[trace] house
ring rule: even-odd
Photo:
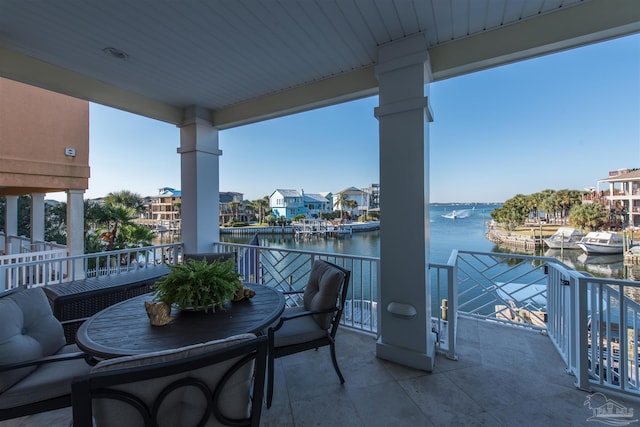
[[[301,214],[307,217],[319,217],[321,213],[332,212],[330,199],[326,196],[332,193],[305,193],[304,191],[280,189],[277,189],[269,196],[271,212],[277,217],[284,217],[290,220]]]
[[[326,197],[321,193],[314,194],[312,193],[303,193],[303,201],[306,211],[305,215],[309,217],[319,218],[321,214],[325,213],[332,212],[332,205],[330,201],[331,199]]]
[[[181,195],[181,191],[168,187],[159,188],[159,193],[153,200],[150,205],[151,215],[152,220],[161,224],[163,223],[172,224],[180,219]]]
[[[609,172],[608,177],[598,180],[598,188],[600,188],[600,184],[606,184],[608,188],[600,191],[600,202],[608,208],[612,215],[620,215],[624,217],[627,225],[630,226],[640,227],[640,167],[633,169],[621,169]]]
[[[370,193],[355,187],[349,187],[333,195],[333,207],[334,211],[340,211],[349,213],[352,216],[358,216],[363,214],[369,210],[370,206]],[[350,207],[342,201],[354,201],[358,204],[353,207]]]
[[[452,2],[443,8],[425,1],[293,2],[269,3],[253,0],[213,8],[205,2],[184,5],[173,2],[155,2],[152,14],[145,2],[114,2],[106,9],[100,0],[87,0],[81,3],[38,0],[26,2],[4,2],[1,23],[0,76],[176,125],[180,130],[178,153],[181,167],[183,241],[186,252],[207,252],[220,238],[219,225],[210,218],[219,216],[220,131],[376,95],[380,104],[372,110],[379,128],[380,185],[386,188],[381,198],[385,235],[380,244],[380,327],[376,348],[377,357],[428,371],[433,370],[435,342],[426,321],[431,315],[431,283],[424,266],[430,261],[428,224],[424,215],[429,203],[429,128],[434,116],[429,95],[430,84],[483,70],[640,32],[640,15],[637,0],[605,0],[545,2],[487,2],[481,7],[469,7],[476,2]],[[406,191],[407,177],[413,177],[412,196],[397,204],[396,199]],[[25,140],[25,148],[35,152],[44,144],[37,138]],[[305,207],[301,197],[299,205],[284,206],[285,212]],[[279,167],[287,167],[287,152],[282,152]],[[265,148],[256,140],[255,149]]]
[[[219,224],[225,224],[234,219],[241,222],[247,222],[250,220],[250,216],[245,207],[245,202],[243,199],[243,193],[233,192],[219,192],[219,207],[220,211]]]
[[[30,194],[32,216],[29,236],[32,248],[44,241],[45,207],[45,193],[67,192],[67,249],[71,255],[84,254],[84,231],[83,198],[90,177],[89,156],[89,105],[86,101],[0,77],[0,196],[6,197],[7,210],[3,227],[6,236],[5,245],[0,251],[9,254],[13,253],[10,246],[11,236],[17,236],[18,196]]]

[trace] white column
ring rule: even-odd
[[[186,112],[187,119],[180,127],[180,147],[177,152],[181,155],[181,209],[182,215],[181,228],[184,251],[188,253],[194,253],[211,252],[213,243],[219,241],[219,157],[222,153],[218,145],[218,130],[213,127],[209,119],[210,115],[209,111],[198,107],[191,107]]]
[[[429,82],[430,69],[426,42],[421,34],[379,47],[376,73],[379,84],[379,106],[374,110],[379,122],[381,209],[380,251],[381,267],[381,288],[379,301],[381,305],[380,337],[376,347],[378,357],[415,368],[432,371],[435,359],[435,338],[431,331],[431,298],[428,269],[429,253],[429,172],[428,122],[431,118],[425,91],[425,84]]]
[[[69,189],[67,193],[67,247],[70,256],[80,255],[84,255],[84,198],[84,190],[73,190]]]
[[[33,244],[37,242],[44,242],[45,211],[45,206],[44,201],[45,193],[31,193],[31,220],[30,224],[31,228],[31,243]],[[43,250],[43,248],[34,248],[38,251]]]
[[[9,255],[15,252],[12,249],[12,243],[11,241],[13,237],[18,235],[18,196],[5,196],[5,254]]]

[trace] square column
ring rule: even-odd
[[[213,127],[209,119],[211,116],[208,110],[197,107],[192,107],[186,110],[187,119],[180,127],[180,147],[177,151],[181,156],[181,230],[185,253],[195,253],[210,252],[212,248],[212,243],[219,241],[219,156],[223,155],[219,147],[218,130]]]
[[[378,357],[415,368],[432,371],[435,360],[435,337],[431,330],[431,296],[429,280],[429,154],[427,121],[431,121],[424,85],[430,81],[427,46],[423,35],[415,35],[380,47],[376,73],[379,84],[379,106],[374,110],[379,122],[380,166],[380,185],[383,190],[380,196],[381,221],[380,240],[380,306],[379,337],[376,348]]]
[[[32,251],[40,251],[45,249],[42,247],[34,247],[35,243],[44,243],[45,215],[45,208],[44,201],[45,193],[31,193],[31,214],[30,212],[31,237]]]
[[[67,190],[67,238],[66,243],[69,256],[83,255],[85,250],[84,221],[84,190]],[[82,259],[73,260],[73,264],[68,267],[72,269],[73,276],[76,280],[84,278],[84,268]]]
[[[13,237],[17,236],[18,232],[18,196],[8,196],[5,196],[5,246],[4,250],[7,255],[17,252],[12,249],[12,243]]]

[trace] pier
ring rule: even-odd
[[[487,232],[485,236],[489,241],[505,246],[527,252],[534,252],[543,247],[542,236],[526,236],[514,234],[509,234],[501,230],[492,229]]]
[[[318,237],[346,237],[351,235],[356,232],[379,230],[380,226],[380,221],[373,221],[361,223],[357,222],[341,224],[334,224],[328,221],[314,220],[306,220],[301,222],[297,222],[286,226],[264,226],[228,227],[220,227],[220,234],[239,236],[258,234],[291,234],[301,238]],[[322,224],[324,222],[329,224]]]

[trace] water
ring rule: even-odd
[[[492,251],[495,245],[485,239],[486,222],[490,220],[490,212],[498,205],[481,205],[475,207],[471,205],[440,205],[432,207],[430,213],[431,261],[437,263],[445,263],[453,249],[461,249],[477,251]],[[326,238],[297,239],[290,235],[260,235],[260,245],[278,248],[282,248],[377,257],[380,256],[379,231],[353,233],[352,237],[340,238]],[[222,234],[220,239],[225,242],[246,243],[250,242],[251,236],[229,236]],[[442,216],[455,210],[459,212],[467,208],[473,213],[465,218],[449,219]]]
[[[483,252],[503,252],[518,253],[513,250],[499,246],[485,238],[488,223],[491,219],[490,214],[498,205],[432,205],[430,211],[430,262],[435,263],[446,263],[453,249]],[[340,238],[330,238],[296,239],[291,235],[260,235],[260,245],[269,247],[378,257],[380,253],[379,238],[379,231],[353,233],[352,237]],[[596,256],[587,256],[580,250],[567,250],[561,254],[559,250],[547,250],[534,254],[555,257],[576,270],[589,272],[593,276],[629,279],[633,277],[640,277],[640,266],[624,267],[622,255]],[[252,236],[229,236],[222,234],[221,241],[248,244]],[[457,218],[450,218],[455,210]]]

